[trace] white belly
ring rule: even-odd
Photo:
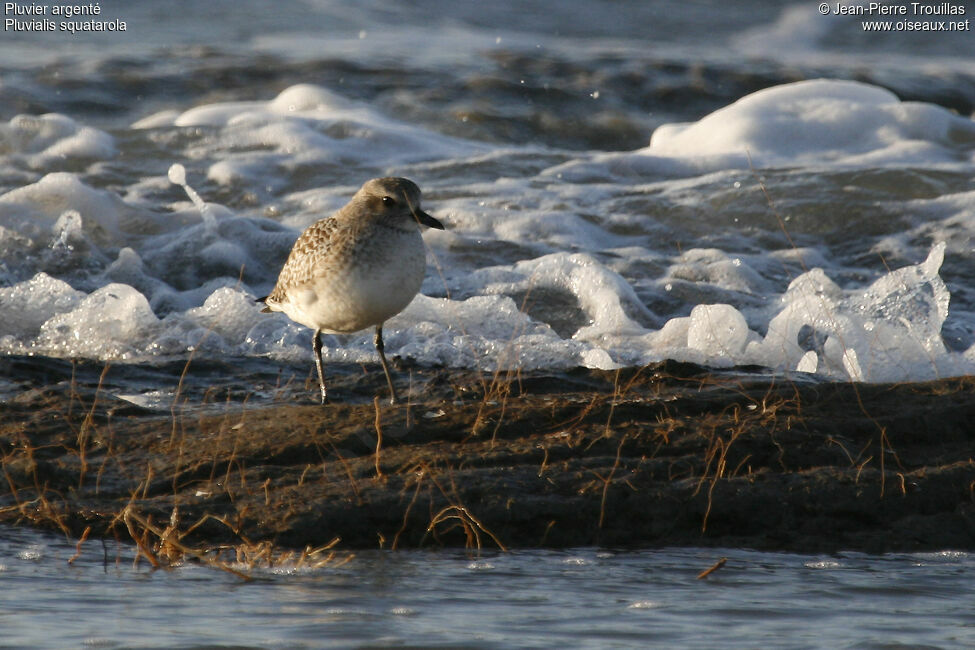
[[[286,301],[278,305],[291,319],[308,327],[330,333],[350,333],[380,324],[401,311],[411,302],[421,286],[425,270],[425,252],[419,231],[397,233],[385,239],[382,246],[374,245],[358,250],[354,263],[315,277],[310,283],[289,289]]]

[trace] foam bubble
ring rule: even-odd
[[[185,168],[182,164],[176,163],[171,165],[168,171],[167,175],[171,183],[182,186],[185,186],[187,182]]]
[[[225,287],[218,289],[209,295],[202,306],[190,309],[185,312],[185,317],[214,332],[230,342],[241,342],[245,340],[256,322],[263,317],[260,304],[256,303],[253,296],[234,288]]]
[[[70,311],[54,316],[41,325],[36,347],[60,356],[108,359],[136,359],[145,358],[144,347],[159,324],[144,295],[128,285],[113,283],[100,288],[84,298]]]
[[[798,52],[800,56],[809,56],[810,52],[818,52],[820,43],[845,18],[828,13],[824,15],[812,5],[791,5],[783,8],[780,14],[772,24],[760,25],[745,31],[733,40],[734,46],[752,56],[770,58],[794,55]]]
[[[36,182],[10,191],[0,196],[0,224],[13,229],[25,236],[46,238],[57,221],[65,212],[71,211],[79,215],[84,225],[84,230],[92,236],[104,242],[106,235],[118,235],[120,223],[135,211],[113,193],[92,188],[83,183],[75,174],[64,172],[53,172],[45,175]]]
[[[52,248],[62,248],[71,249],[73,246],[72,242],[83,238],[82,219],[80,214],[74,210],[68,210],[61,215],[53,227],[52,232],[56,235],[56,239],[51,245]]]
[[[687,331],[687,347],[703,352],[712,362],[731,361],[740,359],[751,333],[745,320],[741,313],[730,305],[719,304],[717,305],[697,305],[692,309]]]
[[[547,324],[536,321],[520,310],[509,296],[476,296],[463,300],[434,299],[419,294],[402,313],[389,321],[393,329],[410,325],[407,336],[386,336],[387,351],[392,347],[396,354],[431,364],[492,370],[500,368],[523,367],[565,368],[580,364],[582,355],[589,349],[585,344],[561,338]]]
[[[598,154],[551,168],[545,174],[574,182],[602,182],[624,178],[692,176],[707,171],[801,165],[862,166],[918,165],[972,163],[975,140],[975,122],[933,104],[899,101],[895,94],[877,86],[851,81],[820,79],[780,85],[757,91],[692,123],[663,124],[654,131],[647,147],[633,152]]]
[[[209,179],[223,184],[242,183],[260,183],[268,167],[281,163],[283,155],[292,169],[306,165],[339,164],[373,165],[382,168],[395,164],[472,154],[488,150],[484,146],[450,137],[391,119],[366,105],[353,102],[320,87],[308,84],[300,84],[286,89],[271,101],[231,102],[205,105],[190,109],[178,115],[158,115],[139,122],[134,126],[157,128],[161,126],[194,127],[204,126],[220,129],[218,147],[221,151],[220,160],[212,164],[208,172]]]
[[[16,115],[6,124],[0,124],[0,155],[17,155],[25,158],[31,167],[40,168],[63,159],[107,159],[115,156],[116,152],[113,138],[105,132],[78,123],[67,116],[52,113],[37,116],[31,115]]]
[[[815,374],[818,367],[818,354],[814,351],[810,350],[803,354],[796,366],[796,371],[811,374]]]
[[[646,152],[663,156],[723,158],[725,166],[737,166],[732,159],[749,157],[756,166],[818,162],[840,162],[844,164],[882,164],[941,161],[954,162],[959,160],[956,144],[975,141],[975,124],[935,105],[912,102],[900,102],[894,94],[878,87],[852,81],[814,80],[776,86],[756,92],[691,124],[664,125],[654,132]]]
[[[642,304],[627,281],[589,255],[559,253],[517,263],[514,268],[525,278],[518,284],[527,291],[535,287],[547,287],[565,290],[573,295],[587,318],[588,324],[574,333],[573,338],[579,340],[597,340],[608,334],[644,333],[645,329],[630,314],[637,315],[649,321],[656,321],[656,316]]]
[[[21,341],[30,341],[39,334],[42,325],[54,315],[71,311],[81,302],[85,294],[74,289],[67,283],[41,272],[28,280],[9,287],[0,288],[0,309],[3,313],[3,334]]]

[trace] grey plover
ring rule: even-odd
[[[425,250],[420,232],[421,225],[442,230],[444,225],[421,209],[421,193],[416,184],[406,178],[377,178],[366,182],[343,208],[308,227],[297,239],[271,293],[258,301],[266,303],[263,312],[280,311],[314,331],[313,348],[323,404],[328,402],[321,357],[321,333],[344,334],[375,326],[375,344],[389,387],[391,404],[398,401],[385,355],[382,334],[383,323],[406,307],[418,292],[425,273]]]

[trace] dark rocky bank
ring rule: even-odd
[[[336,384],[336,401],[324,408],[303,397],[296,399],[174,399],[172,410],[147,410],[117,397],[90,372],[68,382],[53,371],[23,379],[31,361],[7,359],[3,368],[17,387],[0,406],[0,520],[58,529],[73,537],[123,539],[147,532],[132,522],[151,522],[179,533],[182,544],[208,545],[250,540],[291,548],[321,545],[340,537],[337,548],[610,546],[614,547],[727,546],[814,552],[975,549],[975,381],[971,377],[900,385],[822,383],[741,370],[720,373],[676,363],[611,372],[481,374],[415,368],[399,387],[411,403],[396,407],[370,398],[383,390],[382,371],[349,367]]]

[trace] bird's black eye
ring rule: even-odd
[[[396,202],[392,197],[388,196],[383,196],[381,200],[385,206],[390,207],[396,205]]]

